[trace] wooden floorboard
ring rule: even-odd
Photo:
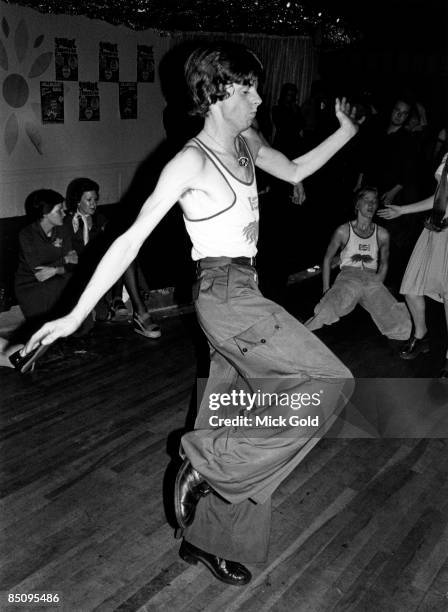
[[[323,439],[279,487],[273,498],[273,520],[269,560],[264,566],[250,568],[254,578],[246,588],[229,587],[215,580],[204,567],[185,564],[178,556],[179,543],[174,537],[170,499],[180,437],[194,420],[196,375],[204,376],[204,342],[198,334],[193,314],[165,318],[162,338],[154,342],[135,335],[126,323],[99,325],[90,338],[68,341],[48,352],[33,374],[21,377],[11,370],[0,371],[1,395],[0,461],[0,610],[62,610],[70,612],[208,612],[269,611],[419,612],[448,611],[448,445],[446,439]],[[440,345],[435,341],[433,356],[411,364],[399,361],[362,312],[320,335],[357,376],[428,377],[440,361]],[[8,604],[7,593],[59,593],[60,604]]]

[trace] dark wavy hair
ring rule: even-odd
[[[64,201],[64,197],[59,193],[50,189],[40,189],[30,193],[26,199],[24,205],[26,216],[32,221],[41,220],[45,214],[48,214],[57,205]]]
[[[66,206],[68,211],[72,213],[76,211],[79,202],[84,192],[90,191],[94,191],[99,195],[99,185],[94,181],[88,178],[79,177],[72,180],[67,187],[66,194]]]
[[[377,188],[373,186],[369,186],[367,185],[357,189],[354,194],[354,208],[356,213],[358,211],[357,206],[360,199],[367,193],[374,193],[378,201],[379,199],[379,192]]]
[[[229,97],[226,87],[233,83],[252,86],[257,79],[261,78],[263,71],[263,67],[257,56],[245,46],[227,41],[200,47],[191,54],[185,64],[185,75],[192,102],[192,107],[189,111],[191,115],[205,116],[212,104]]]

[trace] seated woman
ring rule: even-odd
[[[15,278],[15,294],[26,320],[33,327],[38,327],[45,320],[53,317],[64,309],[63,293],[71,277],[71,273],[78,261],[78,256],[72,245],[71,236],[64,224],[63,196],[55,191],[47,189],[41,189],[30,193],[25,202],[25,212],[31,222],[19,233],[19,263]]]
[[[65,222],[72,233],[72,239],[74,247],[80,259],[79,274],[78,280],[81,291],[90,278],[99,260],[109,245],[110,237],[106,231],[107,219],[97,208],[99,197],[99,184],[90,179],[81,177],[73,180],[69,183],[66,193],[66,205],[69,214]],[[161,336],[161,331],[159,326],[153,322],[140,295],[137,279],[136,270],[137,265],[135,261],[126,271],[123,277],[111,289],[112,299],[110,308],[105,298],[96,305],[96,320],[107,320],[115,314],[127,314],[127,310],[121,299],[122,294],[123,282],[128,292],[133,308],[133,324],[135,332],[148,338],[157,338]]]

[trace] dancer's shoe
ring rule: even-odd
[[[191,544],[184,539],[182,542],[179,552],[180,557],[189,564],[195,565],[198,561],[204,565],[219,580],[227,584],[238,586],[243,586],[249,583],[252,577],[250,571],[243,565],[237,562],[227,560],[208,553]]]

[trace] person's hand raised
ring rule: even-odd
[[[335,113],[341,127],[349,132],[351,136],[356,134],[360,125],[364,122],[365,116],[357,119],[356,112],[356,106],[351,107],[344,96],[342,99],[336,98],[335,105]]]

